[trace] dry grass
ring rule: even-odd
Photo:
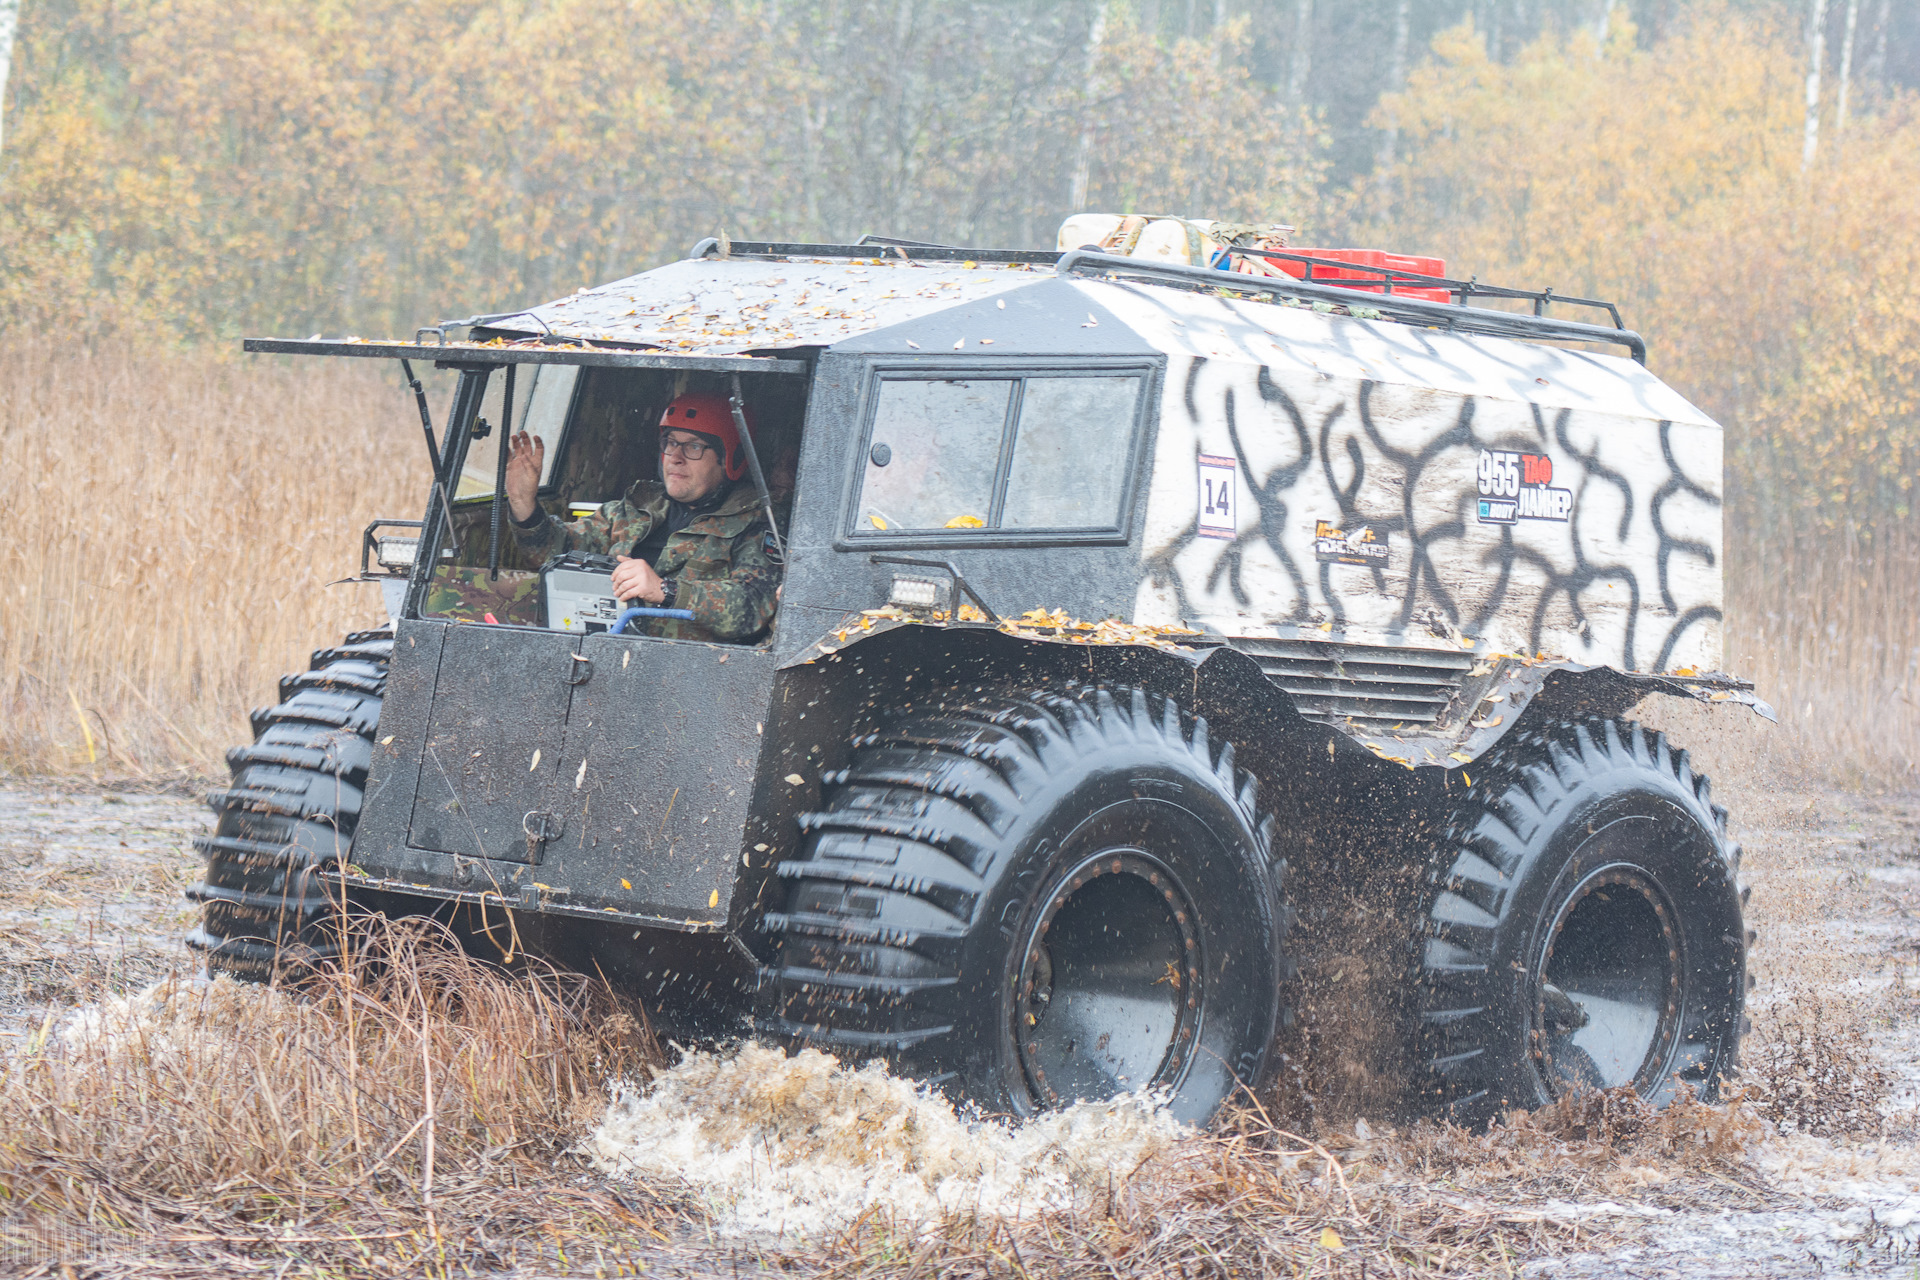
[[[0,340],[0,452],[11,480],[11,535],[0,542],[0,770],[33,774],[91,768],[110,777],[211,772],[227,746],[247,738],[245,711],[271,698],[277,676],[306,666],[307,652],[381,616],[376,587],[326,584],[356,570],[360,529],[375,516],[417,516],[424,499],[424,450],[412,404],[386,362],[296,362],[103,346],[91,351],[15,332]]]
[[[1910,522],[1882,536],[1877,546],[1851,529],[1789,541],[1766,540],[1731,541],[1727,549],[1728,664],[1736,673],[1755,680],[1761,695],[1775,704],[1784,730],[1768,747],[1775,765],[1851,782],[1920,786],[1920,525]],[[1729,522],[1729,539],[1739,539],[1739,525]]]
[[[354,929],[351,962],[341,971],[314,977],[301,992],[171,979],[137,997],[101,1003],[44,1030],[7,1064],[0,1090],[0,1260],[57,1263],[108,1257],[120,1273],[344,1272],[376,1276],[561,1263],[576,1240],[608,1266],[665,1238],[676,1212],[634,1190],[625,1195],[583,1184],[566,1150],[604,1106],[607,1078],[644,1076],[659,1059],[649,1032],[627,1004],[586,979],[544,970],[507,974],[467,957],[436,926],[417,920],[391,925],[375,920]]]
[[[1686,1103],[1658,1113],[1625,1090],[1574,1096],[1533,1115],[1516,1113],[1484,1135],[1426,1122],[1405,1131],[1357,1129],[1314,1140],[1279,1128],[1258,1108],[1227,1116],[1210,1135],[1181,1144],[1113,1185],[1104,1199],[1081,1212],[1021,1221],[955,1217],[918,1239],[876,1216],[855,1223],[827,1245],[822,1274],[846,1280],[936,1274],[946,1277],[1049,1276],[1209,1276],[1417,1277],[1510,1275],[1521,1261],[1624,1241],[1621,1230],[1583,1219],[1551,1197],[1646,1194],[1648,1187],[1696,1172],[1750,1199],[1748,1150],[1766,1128],[1738,1098],[1723,1108]]]

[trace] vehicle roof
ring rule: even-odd
[[[1618,414],[1711,425],[1711,419],[1641,365],[1625,357],[1495,336],[1462,333],[1142,282],[1059,276],[1045,267],[998,263],[904,262],[893,259],[700,259],[684,260],[548,303],[494,324],[499,329],[579,339],[645,344],[685,356],[719,356],[802,348],[897,354],[922,363],[977,356],[1167,355],[1255,363],[1308,378],[1368,381],[1527,402],[1545,409],[1603,408]]]
[[[1023,266],[904,262],[891,259],[787,261],[706,258],[683,260],[544,304],[525,312],[561,337],[655,344],[688,355],[718,355],[787,348],[832,346],[852,337],[1032,283],[1039,275]],[[493,327],[539,333],[516,316],[504,318]]]

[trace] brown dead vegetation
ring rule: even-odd
[[[1758,1197],[1747,1155],[1767,1127],[1740,1096],[1721,1107],[1689,1102],[1658,1112],[1625,1090],[1572,1096],[1536,1114],[1515,1113],[1485,1135],[1425,1122],[1400,1131],[1366,1126],[1316,1139],[1281,1129],[1257,1106],[1223,1118],[1210,1135],[1180,1145],[1112,1186],[1104,1200],[1083,1212],[1015,1222],[956,1216],[917,1240],[878,1216],[853,1224],[828,1245],[822,1274],[847,1280],[899,1276],[1222,1276],[1429,1277],[1509,1274],[1516,1261],[1626,1240],[1622,1228],[1589,1221],[1551,1197],[1642,1192],[1690,1173],[1705,1175],[1700,1184],[1746,1199]]]
[[[1106,1193],[1072,1212],[1022,1220],[955,1215],[928,1232],[877,1211],[826,1239],[797,1244],[712,1241],[705,1213],[687,1187],[601,1179],[570,1151],[603,1113],[607,1080],[643,1077],[660,1060],[642,1022],[594,981],[548,972],[508,974],[458,953],[428,924],[357,933],[353,964],[298,991],[172,980],[142,996],[100,1001],[71,1022],[45,1027],[0,1080],[0,1258],[89,1275],[381,1276],[462,1273],[618,1274],[669,1262],[711,1273],[740,1249],[753,1264],[843,1280],[942,1276],[1502,1276],[1524,1259],[1629,1244],[1645,1226],[1574,1207],[1610,1197],[1678,1209],[1765,1205],[1778,1199],[1748,1160],[1772,1123],[1761,1083],[1718,1107],[1685,1102],[1658,1113],[1625,1093],[1578,1095],[1479,1135],[1430,1122],[1396,1129],[1351,1118],[1301,1127],[1250,1106],[1136,1170],[1116,1169]]]
[[[6,1065],[0,1089],[0,1257],[55,1270],[83,1259],[113,1259],[113,1273],[217,1274],[264,1273],[388,1275],[561,1265],[572,1247],[609,1266],[632,1260],[668,1236],[681,1212],[668,1200],[581,1184],[566,1150],[604,1106],[607,1079],[645,1077],[659,1051],[637,1012],[590,980],[537,967],[510,975],[466,956],[432,923],[374,921],[352,930],[350,961],[338,971],[309,976],[297,991],[173,977],[137,996],[103,1002],[45,1026]]]
[[[306,362],[105,344],[93,351],[16,330],[0,340],[0,453],[16,481],[12,513],[21,533],[0,543],[0,774],[78,774],[123,779],[213,775],[227,746],[249,739],[246,711],[272,699],[277,676],[307,667],[309,653],[385,616],[375,586],[331,584],[357,570],[361,529],[376,516],[418,518],[424,498],[425,452],[414,407],[387,361]],[[434,413],[445,406],[436,383]]]

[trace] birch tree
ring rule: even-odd
[[[1391,42],[1386,88],[1386,126],[1382,131],[1374,161],[1375,197],[1378,208],[1384,213],[1388,201],[1392,169],[1396,162],[1399,133],[1398,119],[1390,100],[1406,89],[1411,21],[1411,0],[1397,0]]]
[[[1856,35],[1859,0],[1848,0],[1846,13],[1837,98],[1835,128],[1836,137],[1843,137],[1847,127],[1849,111],[1849,95]]]
[[[20,6],[20,0],[0,0],[0,149],[4,149],[4,117],[7,87]]]
[[[1820,101],[1820,86],[1824,49],[1827,0],[1809,0],[1810,11],[1808,41],[1809,51],[1808,70],[1805,85],[1805,115],[1802,168],[1810,168],[1814,161],[1818,144]]]
[[[1312,60],[1313,22],[1313,0],[1296,0],[1287,84],[1287,100],[1294,105],[1302,105],[1305,101]]]
[[[1085,210],[1090,178],[1094,142],[1092,104],[1098,96],[1101,47],[1105,34],[1109,13],[1108,0],[1101,0],[1094,12],[1087,39],[1084,91],[1086,107],[1082,112],[1068,199],[1068,211],[1077,213]]]

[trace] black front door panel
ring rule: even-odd
[[[575,684],[585,674],[576,658],[578,637],[565,633],[500,626],[456,626],[448,629],[440,659],[407,842],[418,849],[496,860],[526,862],[544,852],[527,834],[529,827],[563,839],[565,832],[551,808],[560,786],[565,728]]]
[[[564,831],[548,847],[540,878],[587,902],[620,904],[625,910],[701,922],[725,920],[739,857],[775,666],[770,652],[725,645],[595,635],[585,637],[582,652],[591,664],[590,676],[574,692],[554,810],[564,817]]]

